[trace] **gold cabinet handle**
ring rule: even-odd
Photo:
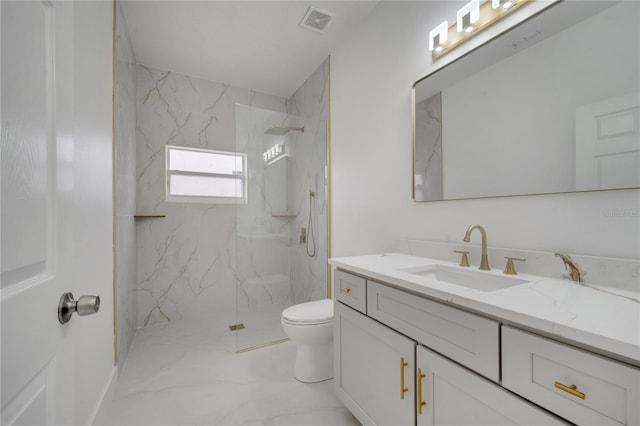
[[[426,377],[425,375],[419,367],[417,370],[417,409],[419,415],[423,414],[422,413],[422,407],[426,405],[426,401],[422,401],[422,379]]]
[[[556,381],[554,384],[555,387],[572,395],[582,399],[585,399],[586,395],[583,393],[577,390],[577,386],[574,384],[567,386],[561,383]]]
[[[340,290],[342,292],[340,293],[348,294],[352,291],[351,290],[350,288],[344,288]]]
[[[409,390],[405,386],[404,368],[409,365],[408,364],[402,356],[400,359],[400,388],[401,390],[400,395],[400,399],[404,401],[404,394]]]

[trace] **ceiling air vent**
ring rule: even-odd
[[[302,20],[300,26],[307,29],[318,32],[324,32],[331,22],[336,15],[330,12],[311,6],[307,11]]]

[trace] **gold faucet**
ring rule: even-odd
[[[555,256],[560,257],[563,262],[564,262],[565,266],[565,270],[569,270],[569,274],[563,277],[579,283],[583,283],[585,273],[582,272],[578,266],[569,255],[561,253],[555,253]]]
[[[470,242],[470,236],[473,230],[477,229],[481,232],[482,240],[482,250],[481,263],[479,267],[480,270],[484,270],[486,271],[490,270],[488,261],[487,246],[487,235],[485,229],[480,225],[471,225],[467,230],[464,237],[464,242]]]

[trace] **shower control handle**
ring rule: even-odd
[[[303,227],[302,227],[300,231],[299,242],[300,245],[305,244],[307,241],[307,229]]]
[[[61,297],[58,308],[58,318],[60,323],[63,324],[69,322],[74,312],[81,316],[91,315],[99,311],[100,303],[100,297],[88,295],[82,296],[77,300],[73,300],[73,294],[70,292],[66,292]]]

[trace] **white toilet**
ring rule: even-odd
[[[295,342],[297,346],[294,374],[295,378],[301,382],[312,383],[327,380],[333,378],[333,299],[324,299],[291,306],[283,311],[281,319],[282,328],[291,340]]]

